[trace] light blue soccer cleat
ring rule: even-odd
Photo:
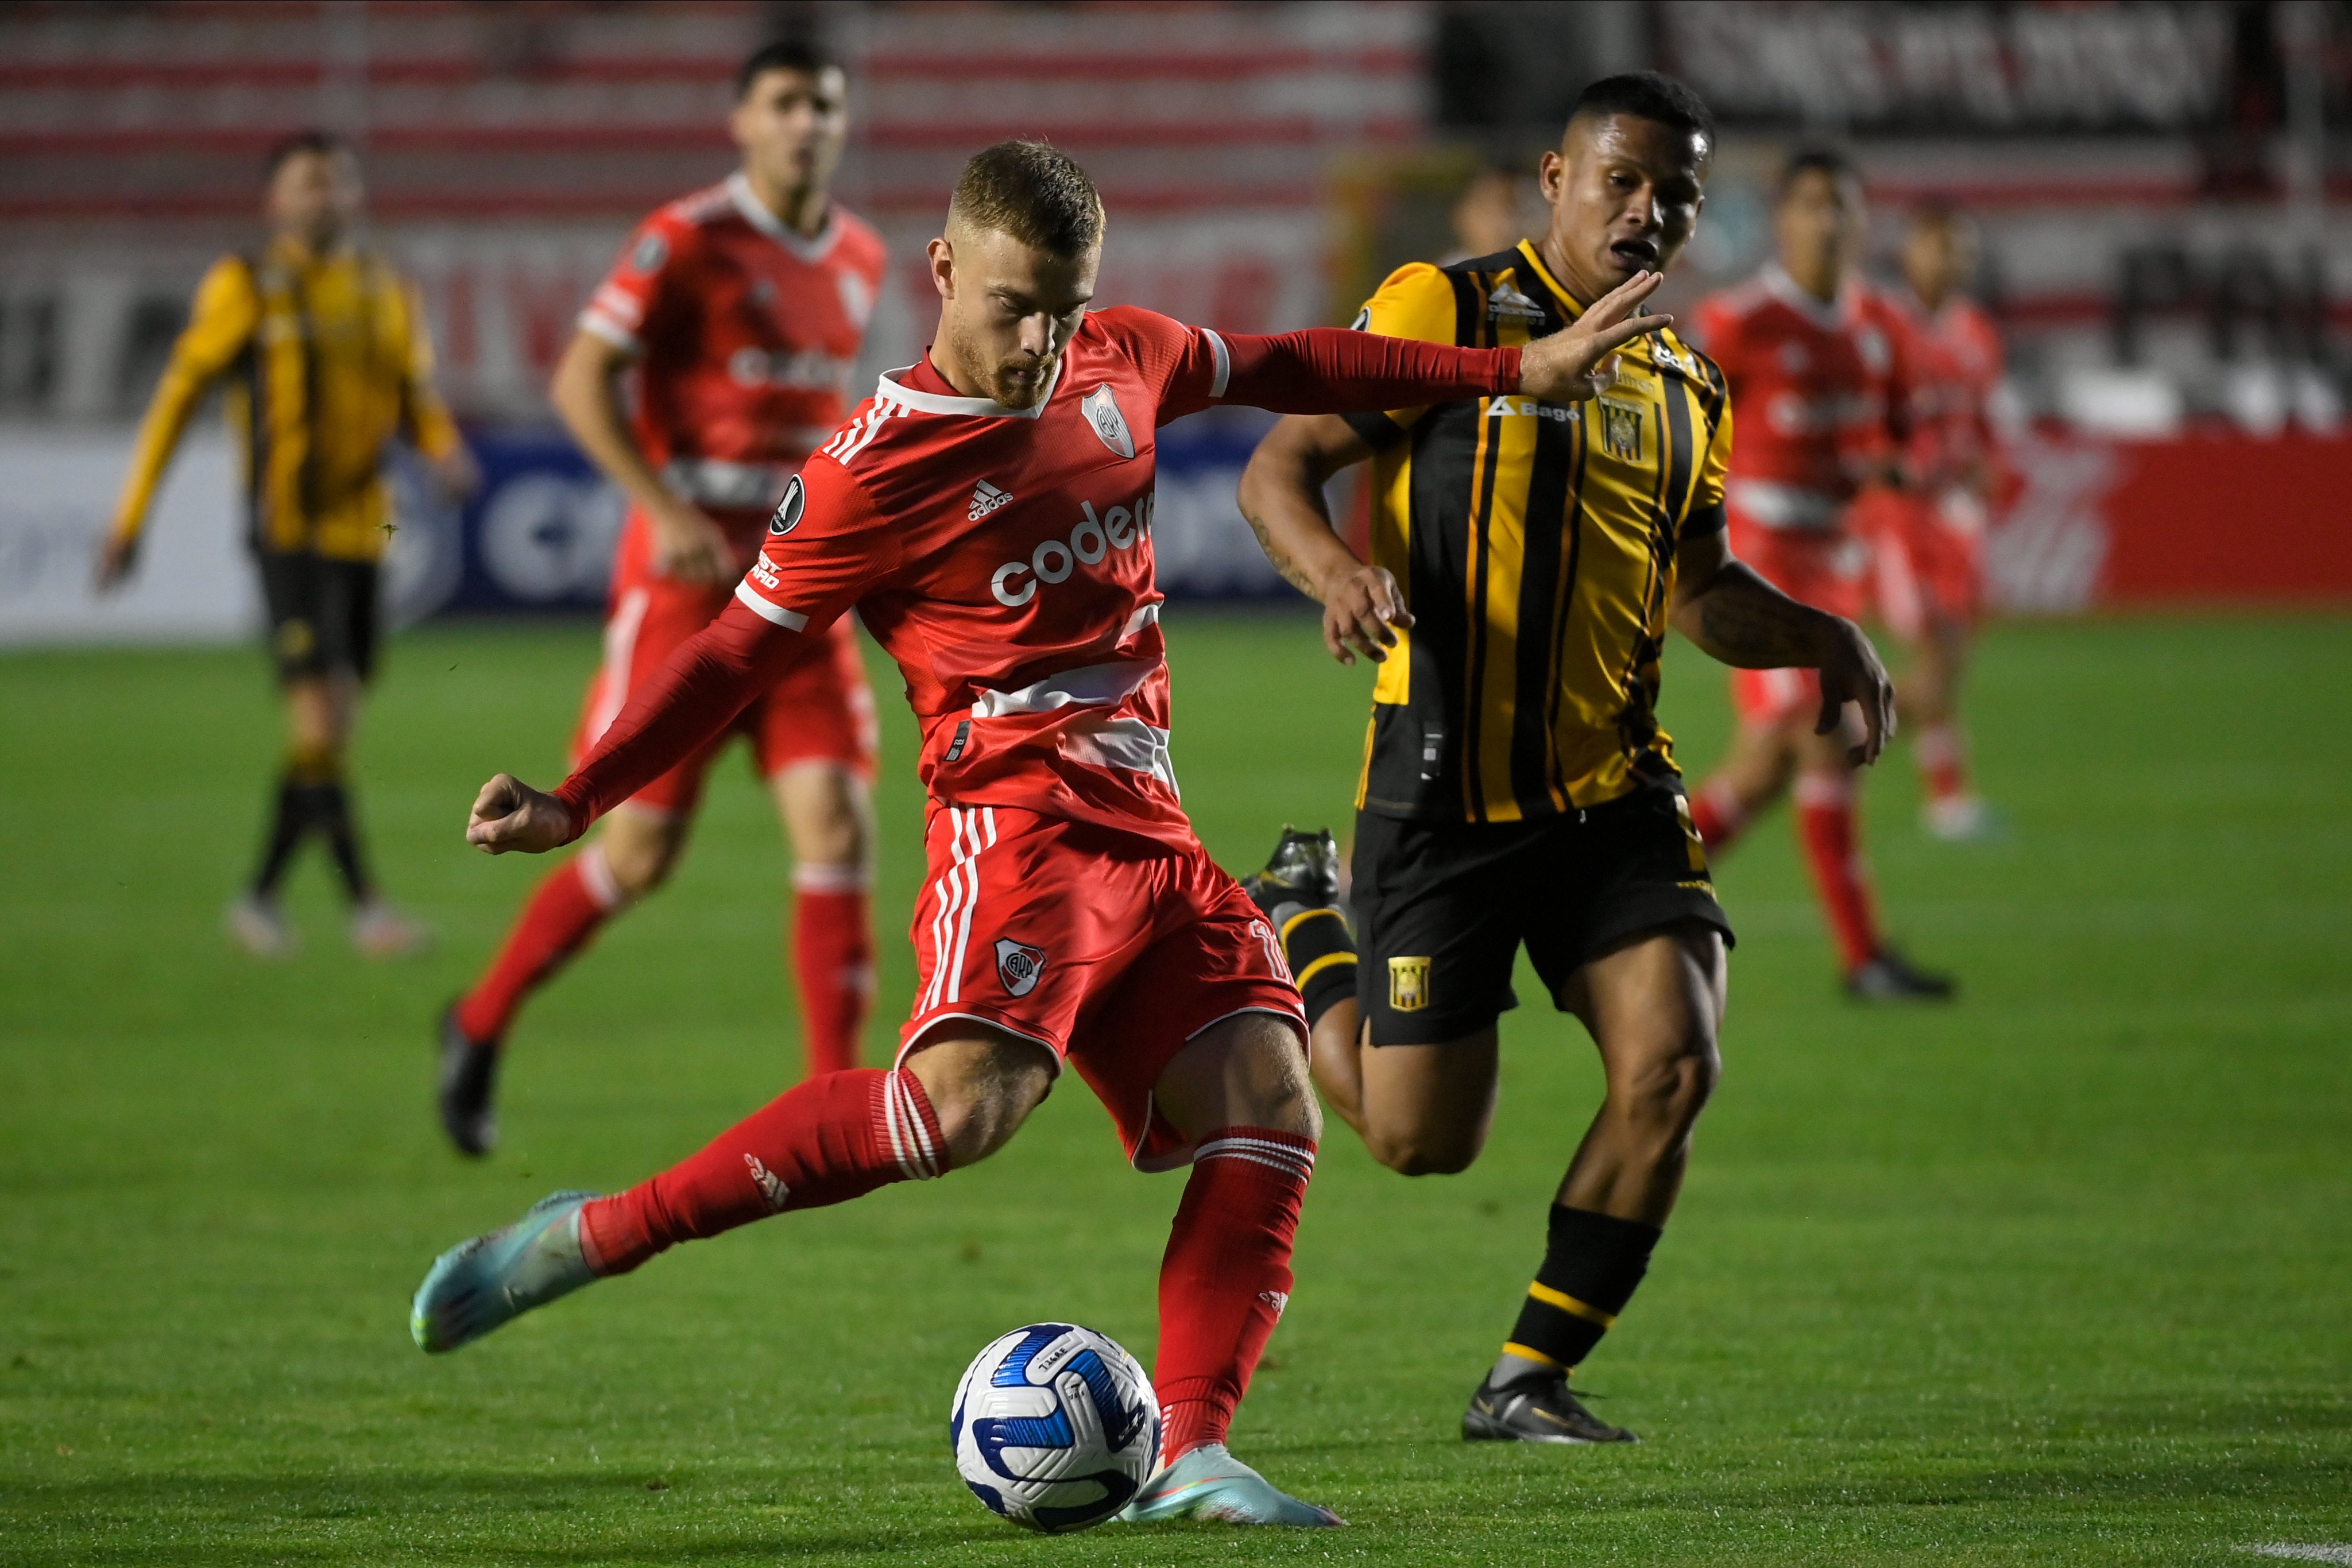
[[[1301,1501],[1276,1489],[1253,1469],[1234,1458],[1223,1444],[1207,1444],[1194,1449],[1153,1477],[1117,1519],[1125,1522],[1148,1522],[1180,1518],[1211,1520],[1237,1524],[1328,1527],[1342,1526],[1346,1521],[1328,1509]]]
[[[428,1354],[451,1351],[484,1335],[527,1311],[546,1304],[594,1281],[581,1245],[579,1218],[583,1205],[600,1195],[583,1191],[560,1191],[538,1201],[518,1222],[461,1243],[437,1258],[413,1300],[410,1325],[415,1343]]]

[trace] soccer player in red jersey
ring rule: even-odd
[[[1658,280],[1644,273],[1597,303],[1571,329],[1523,349],[1463,349],[1322,329],[1275,337],[1225,336],[1129,307],[1088,312],[1100,255],[1103,208],[1084,172],[1050,146],[1009,141],[969,161],[929,257],[942,317],[925,361],[891,374],[807,465],[774,512],[762,552],[726,611],[635,697],[585,763],[552,795],[499,774],[476,800],[467,838],[490,852],[553,849],[716,733],[852,604],[900,667],[921,728],[929,879],[913,920],[919,987],[895,1070],[838,1072],[795,1087],[683,1162],[616,1197],[556,1194],[515,1224],[445,1253],[415,1295],[411,1332],[425,1350],[449,1350],[599,1277],[629,1271],[676,1242],[971,1165],[1003,1146],[1070,1062],[1106,1104],[1138,1169],[1192,1167],[1160,1275],[1162,1469],[1129,1503],[1129,1519],[1204,1516],[1247,1523],[1330,1524],[1333,1514],[1280,1493],[1223,1447],[1232,1416],[1291,1290],[1290,1247],[1321,1125],[1306,1070],[1304,1017],[1275,933],[1242,888],[1208,859],[1181,807],[1169,750],[1171,698],[1151,553],[1155,430],[1221,401],[1301,413],[1368,410],[1508,392],[1564,402],[1593,397],[1614,371],[1611,350],[1667,319],[1635,314]]]
[[[729,180],[665,206],[641,225],[593,298],[553,377],[552,400],[573,436],[631,500],[614,565],[603,665],[590,685],[572,755],[584,758],[635,691],[725,606],[786,483],[847,411],[846,386],[884,272],[880,238],[827,194],[847,130],[844,71],[808,44],[788,40],[762,47],[742,66],[730,127],[744,161]],[[662,883],[680,856],[706,773],[730,734],[743,734],[775,800],[796,857],[792,944],[810,1074],[853,1067],[872,994],[869,789],[875,760],[874,707],[848,619],[799,650],[788,669],[721,734],[635,791],[585,848],[539,885],[489,967],[443,1016],[439,1110],[449,1136],[465,1154],[485,1154],[496,1139],[491,1101],[501,1043],[520,1004],[616,914]],[[622,378],[635,370],[635,414],[623,406]]]
[[[1989,405],[2002,371],[2002,343],[1987,312],[1962,292],[1978,259],[1975,232],[1962,214],[1931,205],[1912,214],[1899,259],[1907,288],[1885,294],[1905,329],[1908,379],[1907,488],[1873,486],[1856,505],[1856,525],[1873,544],[1875,597],[1883,619],[1915,652],[1901,695],[1915,727],[1914,750],[1926,789],[1923,820],[1929,833],[1952,841],[1979,838],[1996,830],[1994,816],[1971,786],[1958,701],[1983,601],[1982,543],[1999,456]]]
[[[1855,277],[1864,236],[1861,183],[1849,162],[1832,152],[1806,152],[1790,160],[1780,178],[1774,212],[1778,257],[1757,280],[1704,301],[1694,333],[1725,374],[1741,423],[1727,477],[1726,505],[1733,552],[1794,599],[1852,621],[1862,612],[1869,547],[1848,527],[1849,507],[1864,483],[1901,479],[1895,434],[1906,407],[1903,328],[1883,298]],[[1825,707],[1812,670],[1735,670],[1731,680],[1739,723],[1728,758],[1691,800],[1693,821],[1710,851],[1722,852],[1758,811],[1792,789],[1801,849],[1838,950],[1849,994],[1867,999],[1948,998],[1951,982],[1916,969],[1885,941],[1859,842],[1857,764],[1835,708]]]

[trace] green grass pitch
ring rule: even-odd
[[[1239,1452],[1354,1522],[1331,1534],[1119,1527],[1045,1542],[1004,1528],[956,1483],[945,1407],[965,1358],[1011,1325],[1074,1317],[1151,1356],[1155,1262],[1181,1180],[1128,1173],[1102,1113],[1075,1080],[986,1167],[692,1247],[445,1359],[407,1343],[406,1300],[435,1252],[559,1186],[622,1184],[684,1153],[797,1073],[793,1013],[777,954],[785,858],[743,762],[729,761],[683,873],[540,999],[512,1040],[502,1151],[476,1166],[446,1152],[428,1111],[430,1019],[481,961],[543,862],[478,857],[457,836],[471,790],[499,766],[551,783],[596,643],[593,628],[428,630],[395,644],[360,747],[364,810],[389,891],[440,928],[430,957],[373,965],[350,956],[317,859],[292,894],[307,952],[269,967],[231,951],[217,919],[253,849],[277,722],[252,651],[9,653],[0,675],[0,1563],[2252,1563],[2255,1544],[2352,1542],[2352,622],[2190,617],[2005,627],[1990,639],[1978,687],[1982,776],[2015,831],[1981,849],[1925,841],[1905,756],[1874,787],[1871,842],[1894,927],[1922,960],[1960,972],[1965,999],[1947,1011],[1864,1012],[1843,1003],[1780,819],[1724,868],[1724,895],[1738,926],[1725,1078],[1652,1280],[1584,1377],[1646,1441],[1624,1451],[1467,1448],[1454,1425],[1538,1255],[1545,1200],[1598,1092],[1579,1028],[1532,1006],[1507,1020],[1504,1100],[1491,1149],[1465,1176],[1409,1182],[1376,1168],[1335,1122],[1300,1239],[1297,1294],[1238,1426]],[[1323,661],[1305,617],[1171,614],[1187,805],[1226,864],[1254,863],[1282,821],[1340,819],[1358,756],[1364,678]],[[886,677],[882,1010],[868,1044],[878,1054],[911,990],[904,924],[919,870],[909,726]],[[1678,647],[1665,706],[1695,768],[1718,751],[1726,726],[1720,674]]]

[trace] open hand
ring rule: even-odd
[[[1843,705],[1850,701],[1859,704],[1864,726],[1864,743],[1847,747],[1848,762],[1856,768],[1874,763],[1896,728],[1894,685],[1868,637],[1851,622],[1838,621],[1841,632],[1831,654],[1819,668],[1822,704],[1814,733],[1828,736],[1842,723]]]
[[[1643,271],[1594,303],[1570,327],[1528,345],[1522,352],[1519,392],[1545,402],[1566,402],[1592,399],[1614,382],[1619,369],[1614,351],[1631,340],[1671,324],[1672,316],[1640,314],[1639,307],[1663,284],[1663,274]]]
[[[538,853],[561,846],[572,837],[570,811],[555,797],[525,785],[510,775],[500,773],[484,786],[473,806],[466,835],[467,841],[491,854],[517,852]]]
[[[1414,622],[1391,573],[1383,569],[1357,562],[1350,570],[1324,587],[1323,636],[1328,649],[1341,664],[1352,666],[1359,653],[1375,663],[1382,663],[1397,641],[1395,628],[1411,628]]]

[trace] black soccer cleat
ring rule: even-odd
[[[478,1042],[468,1038],[457,1022],[455,1001],[445,1009],[439,1024],[440,1057],[436,1098],[441,1122],[458,1152],[474,1158],[488,1155],[496,1145],[497,1127],[493,1102],[499,1050],[498,1041]]]
[[[1869,1002],[1940,1001],[1951,1000],[1957,995],[1958,982],[1953,977],[1920,970],[1893,948],[1885,948],[1847,976],[1843,988],[1850,998]]]
[[[1286,823],[1266,866],[1241,880],[1242,887],[1264,912],[1273,916],[1281,906],[1324,908],[1338,904],[1339,863],[1337,843],[1329,830],[1301,831]]]
[[[1486,1380],[1474,1394],[1463,1417],[1462,1431],[1465,1441],[1508,1441],[1571,1444],[1638,1442],[1637,1435],[1596,1418],[1569,1388],[1566,1375],[1522,1380],[1498,1389]]]

